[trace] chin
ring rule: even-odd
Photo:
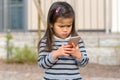
[[[62,38],[64,39],[68,37],[69,36],[65,36],[65,37]]]
[[[57,37],[64,39],[68,37],[70,35],[62,35]]]

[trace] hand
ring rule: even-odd
[[[55,59],[59,56],[70,56],[72,49],[72,45],[62,45],[62,46],[57,49],[59,50],[56,50],[53,54],[53,58]]]
[[[73,42],[72,45],[72,49],[71,56],[73,56],[77,58],[78,59],[79,59],[83,56],[82,55],[77,44],[77,47]]]
[[[67,45],[67,43],[65,46],[65,44],[61,46],[57,51],[59,56],[70,56],[72,48],[72,46],[71,45]]]

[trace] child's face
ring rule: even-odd
[[[53,25],[53,30],[55,35],[60,38],[64,38],[63,39],[68,37],[71,32],[72,28],[73,18],[58,18],[54,24]]]

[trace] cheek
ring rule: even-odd
[[[53,28],[54,34],[58,34],[63,31],[61,31],[61,30],[56,27]]]
[[[69,27],[69,32],[73,31],[72,30],[72,26],[70,29]]]
[[[55,32],[57,32],[59,30],[58,27],[54,27],[53,30]]]

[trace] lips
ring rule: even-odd
[[[65,38],[67,38],[68,34],[63,34],[61,35]]]
[[[67,34],[62,34],[65,36],[69,35],[66,33]]]

